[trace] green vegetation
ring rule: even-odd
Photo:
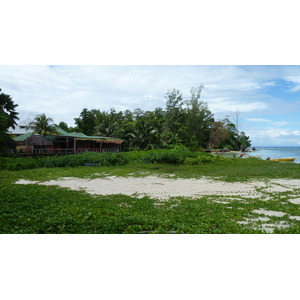
[[[10,140],[8,133],[8,128],[10,127],[15,128],[16,122],[19,118],[18,119],[18,114],[15,110],[18,105],[14,103],[10,95],[5,94],[1,92],[1,87],[0,89],[0,153],[5,150],[8,147]]]
[[[284,164],[277,162],[270,162],[253,159],[224,158],[206,153],[197,153],[189,151],[171,150],[160,150],[158,151],[140,151],[124,153],[107,154],[84,153],[80,155],[43,158],[0,158],[0,233],[178,233],[226,233],[230,234],[245,233],[264,233],[257,210],[280,211],[284,213],[282,217],[270,216],[266,224],[286,224],[290,226],[275,229],[273,233],[300,233],[300,221],[287,216],[300,217],[300,206],[288,200],[299,197],[300,189],[296,188],[289,192],[265,193],[265,199],[234,196],[229,197],[213,195],[207,195],[194,199],[175,197],[167,201],[163,201],[147,197],[139,198],[120,194],[114,195],[90,195],[82,191],[74,191],[64,188],[34,184],[22,185],[14,184],[19,179],[46,181],[62,177],[101,178],[108,176],[166,176],[171,175],[178,178],[199,178],[205,176],[212,177],[218,180],[233,181],[264,180],[277,178],[300,179],[300,164]],[[84,166],[85,162],[92,165]],[[242,224],[246,219],[248,223]]]
[[[182,93],[178,90],[174,89],[170,89],[165,96],[166,104],[164,109],[159,107],[152,111],[144,111],[138,108],[133,111],[118,112],[113,108],[107,112],[96,109],[89,110],[84,108],[79,117],[74,119],[77,127],[71,129],[90,135],[94,135],[110,137],[118,137],[124,140],[122,147],[126,150],[177,149],[179,147],[197,151],[201,148],[207,149],[218,148],[228,148],[234,150],[239,150],[250,146],[251,142],[248,136],[238,130],[238,119],[235,124],[230,121],[227,115],[223,120],[215,120],[213,114],[209,109],[208,104],[200,99],[203,87],[202,85],[196,88],[191,88],[189,99],[183,99]],[[65,130],[70,131],[64,124],[62,124]]]
[[[22,158],[18,157],[0,157],[0,170],[9,170],[14,171],[30,169],[35,169],[36,175],[45,168],[80,167],[72,172],[76,173],[86,168],[81,166],[88,165],[97,168],[105,166],[125,166],[122,168],[110,168],[108,173],[112,172],[119,177],[118,170],[122,170],[120,176],[122,176],[127,169],[129,173],[137,169],[141,171],[148,171],[155,167],[160,166],[155,172],[170,173],[183,178],[198,178],[202,176],[206,176],[218,178],[224,181],[246,181],[251,179],[278,178],[300,178],[299,164],[283,164],[279,162],[273,162],[256,159],[227,158],[202,152],[194,152],[187,150],[151,150],[147,151],[136,151],[117,153],[102,153],[86,152],[74,155],[42,157],[31,158],[31,157]]]
[[[168,233],[172,232],[181,233],[253,233],[257,232],[240,226],[232,219],[239,219],[232,210],[228,214],[224,214],[225,208],[206,199],[200,199],[192,201],[181,199],[176,199],[166,202],[159,202],[146,197],[139,199],[123,195],[103,196],[91,196],[84,193],[71,191],[54,187],[45,187],[32,185],[18,186],[9,187],[1,187],[1,194],[4,199],[1,202],[1,214],[0,221],[1,233],[138,233],[144,231],[154,233]]]
[[[33,130],[32,135],[37,133],[44,137],[46,135],[52,134],[56,134],[57,133],[54,125],[50,123],[53,123],[53,119],[51,118],[47,118],[45,114],[40,114],[42,115],[37,115],[34,120],[29,125],[29,129]]]
[[[70,133],[77,132],[81,132],[89,136],[117,137],[123,140],[122,151],[133,150],[170,149],[186,149],[197,151],[201,149],[226,148],[234,150],[238,150],[249,147],[251,144],[249,137],[243,132],[239,132],[238,127],[238,118],[236,118],[236,124],[230,121],[227,115],[223,120],[215,120],[213,113],[209,109],[208,104],[200,99],[202,90],[205,87],[202,85],[196,88],[191,88],[189,98],[184,100],[182,94],[179,90],[171,89],[165,95],[166,103],[164,109],[160,107],[154,109],[154,111],[144,111],[138,108],[133,111],[126,110],[117,112],[113,107],[108,112],[95,109],[90,110],[84,108],[78,118],[74,118],[76,126],[75,128],[70,127],[63,121],[59,122],[60,128]],[[18,105],[14,104],[10,96],[2,93],[0,95],[0,153],[4,152],[8,149],[9,143],[8,128],[15,125],[18,118],[15,109]],[[29,130],[33,130],[31,134],[37,133],[43,136],[52,135],[57,133],[57,125],[53,123],[53,119],[48,117],[43,113],[36,116],[34,120],[28,126]]]

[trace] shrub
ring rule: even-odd
[[[1,157],[0,160],[0,169],[3,169],[15,171],[27,169],[31,169],[36,168],[40,166],[40,162],[39,159],[29,158],[17,158],[5,157]]]
[[[186,157],[197,157],[197,153],[192,152],[188,150],[155,150],[150,152],[143,158],[143,162],[148,163],[159,163],[178,164],[182,164],[184,161]]]
[[[184,157],[182,153],[182,152],[170,150],[169,151],[161,150],[162,151],[158,151],[152,152],[147,155],[143,158],[143,162],[148,163],[165,163],[176,164],[180,164],[184,161]]]
[[[93,163],[102,166],[107,166],[124,165],[130,160],[121,153],[99,153],[85,152],[85,153],[74,155],[65,156],[49,157],[44,161],[44,167],[74,167],[83,165],[85,163]]]
[[[200,154],[195,158],[189,157],[185,158],[184,163],[186,165],[197,165],[207,163],[211,163],[215,161],[219,160],[219,158],[218,156],[214,156],[209,154],[206,154],[202,153],[204,154]]]
[[[86,152],[74,155],[65,155],[35,158],[29,157],[20,157],[16,158],[8,157],[0,157],[0,169],[12,170],[16,171],[18,170],[31,169],[41,167],[49,168],[60,167],[75,167],[84,165],[85,163],[96,164],[100,166],[111,166],[124,165],[129,162],[134,163],[155,163],[178,164],[194,165],[208,162],[212,162],[219,158],[218,156],[214,156],[207,153],[199,153],[186,150],[173,150],[161,149],[159,150],[139,151],[135,151],[124,153],[102,153]]]

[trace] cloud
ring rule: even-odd
[[[279,121],[277,122],[272,122],[272,125],[278,127],[284,126],[290,123],[286,121]]]
[[[267,104],[262,102],[244,102],[239,99],[231,98],[215,97],[217,98],[210,99],[207,101],[211,110],[217,114],[222,113],[226,113],[226,114],[234,112],[238,110],[239,112],[243,113],[247,113],[251,112],[260,111],[267,109]]]
[[[291,85],[292,85],[291,87],[287,89],[288,92],[295,93],[299,91],[300,89],[300,77],[299,73],[300,71],[300,67],[298,66],[288,66],[283,69],[283,79]]]
[[[272,87],[276,85],[276,82],[274,81],[270,81],[268,82],[264,82],[263,81],[262,86],[267,87]]]
[[[117,111],[133,110],[137,108],[144,110],[153,110],[158,107],[165,108],[166,101],[165,96],[168,90],[174,88],[180,90],[185,100],[190,99],[190,88],[204,85],[201,95],[201,100],[207,102],[209,108],[214,115],[216,119],[223,119],[226,115],[230,115],[239,110],[242,130],[254,140],[260,135],[252,131],[259,127],[263,133],[268,129],[283,127],[292,130],[297,130],[292,123],[292,114],[296,115],[300,110],[300,97],[295,99],[296,91],[300,85],[299,67],[295,66],[232,66],[162,65],[131,65],[101,65],[62,65],[40,66],[0,66],[1,87],[4,92],[10,94],[19,106],[20,118],[34,117],[38,114],[43,113],[53,118],[56,123],[63,121],[72,126],[74,125],[74,118],[78,117],[83,108],[95,108],[105,112],[114,107]],[[265,135],[264,140],[268,142],[269,136]],[[293,89],[295,93],[288,92],[287,89]],[[253,137],[249,133],[253,132]],[[274,136],[270,132],[270,137]],[[285,136],[282,132],[281,137]],[[270,143],[274,141],[270,139]]]
[[[248,121],[253,122],[271,122],[271,120],[260,118],[247,118],[244,120]]]
[[[299,137],[300,135],[300,131],[296,130],[283,129],[279,130],[278,128],[272,128],[274,129],[268,128],[270,129],[251,130],[251,129],[247,131],[247,134],[251,136],[252,144],[258,146],[258,145],[265,146],[287,146],[300,145],[300,141]]]
[[[300,91],[300,84],[295,84],[292,88],[288,89],[288,91],[294,93]]]

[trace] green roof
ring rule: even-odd
[[[21,135],[15,138],[12,139],[17,142],[22,142],[24,141],[32,135],[32,132],[28,132],[28,133]]]
[[[67,135],[70,134],[61,128],[57,126],[56,125],[55,130],[56,130],[58,134],[63,135]]]
[[[52,135],[55,136],[57,136],[70,137],[82,139],[92,140],[116,140],[121,141],[121,139],[119,138],[112,137],[94,136],[88,136],[83,133],[69,133],[57,126],[56,128],[57,134]],[[14,141],[18,142],[22,142],[24,141],[32,135],[32,132],[28,132],[28,133],[21,135],[13,139]]]

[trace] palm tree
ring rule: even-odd
[[[16,116],[19,114],[15,111],[15,109],[18,105],[13,103],[11,96],[7,95],[8,94],[0,93],[0,116],[6,119],[6,125],[7,129],[10,127],[15,128],[15,125],[17,125],[16,120],[20,119]],[[0,91],[1,92],[1,88]]]
[[[1,88],[0,90],[0,152],[4,151],[8,146],[8,143],[10,139],[8,134],[8,130],[11,126],[14,129],[17,124],[16,122],[19,118],[17,117],[18,113],[14,110],[18,105],[13,103],[11,96],[8,95],[1,92]]]
[[[117,121],[114,121],[110,119],[104,119],[96,128],[97,133],[101,135],[102,136],[109,137],[113,137],[118,129],[119,129],[119,125]]]
[[[135,127],[133,131],[127,134],[129,138],[132,145],[143,150],[147,147],[155,146],[154,145],[154,143],[157,136],[157,132],[153,127],[143,120],[138,120],[140,121],[136,122]]]
[[[45,114],[39,114],[41,115],[37,115],[32,122],[28,124],[29,129],[33,130],[32,135],[36,133],[41,134],[39,135],[44,136],[48,134],[56,134],[57,132],[55,128],[55,125],[50,123],[53,123],[53,119],[51,118],[47,118]]]

